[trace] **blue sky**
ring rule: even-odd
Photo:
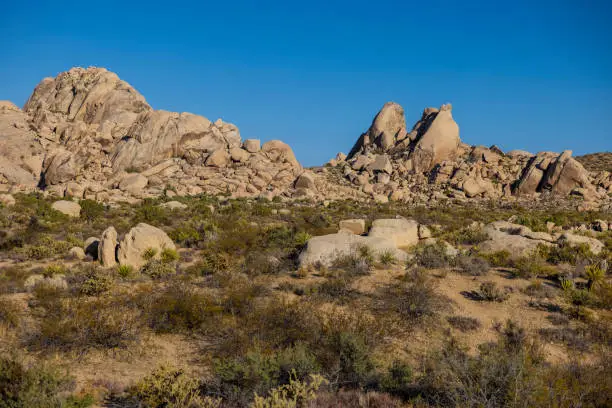
[[[453,114],[460,127],[462,140],[471,144],[498,145],[504,149],[551,150],[573,149],[577,153],[612,150],[612,1],[443,1],[284,1],[148,2],[110,0],[105,2],[9,1],[0,7],[0,97],[22,105],[42,77],[53,76],[73,66],[102,66],[114,71],[140,91],[154,108],[202,114],[212,120],[220,117],[239,126],[243,138],[280,139],[290,144],[304,165],[320,165],[340,151],[347,152],[386,100],[398,102],[404,107],[409,125],[419,118],[424,107],[453,103]]]

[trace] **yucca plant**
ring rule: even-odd
[[[572,281],[568,279],[562,279],[560,283],[562,288],[564,292],[568,292],[572,290],[574,287],[574,285]]]
[[[595,264],[591,264],[593,265],[588,265],[585,269],[585,275],[588,280],[587,284],[587,288],[590,292],[594,286],[601,284],[605,277],[605,272],[603,268]]]

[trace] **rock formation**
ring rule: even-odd
[[[134,202],[147,197],[208,194],[241,197],[262,196],[268,198],[279,196],[321,200],[341,198],[371,199],[378,203],[397,201],[409,203],[428,203],[441,200],[490,199],[524,200],[575,195],[584,198],[582,208],[611,208],[612,174],[605,170],[590,173],[567,151],[561,153],[541,152],[536,155],[516,150],[505,153],[496,147],[471,146],[460,142],[458,124],[453,119],[451,105],[425,109],[420,119],[408,130],[403,109],[398,103],[386,103],[346,156],[340,153],[325,166],[304,171],[287,144],[273,139],[262,144],[258,139],[242,140],[237,126],[219,119],[213,122],[201,116],[153,109],[141,94],[115,74],[102,68],[74,68],[53,78],[45,78],[35,89],[22,110],[9,102],[0,102],[0,193],[28,192],[41,189],[47,194],[75,199],[91,199],[104,202]]]
[[[497,147],[471,146],[460,142],[459,129],[452,117],[450,105],[443,105],[440,109],[432,108],[425,109],[420,120],[413,126],[411,131],[406,131],[404,111],[400,105],[391,102],[386,104],[375,117],[369,129],[360,136],[347,157],[339,154],[328,163],[328,168],[332,168],[364,195],[378,202],[397,201],[412,203],[425,203],[447,198],[458,199],[531,199],[535,196],[550,195],[563,198],[571,194],[582,196],[586,202],[596,206],[612,192],[612,176],[609,172],[590,173],[576,160],[571,157],[571,150],[561,153],[543,152],[533,155],[527,152],[515,150],[505,153]],[[320,179],[315,181],[321,191],[333,189]]]
[[[89,198],[101,201],[116,201],[157,196],[170,189],[181,196],[204,193],[243,196],[262,194],[272,196],[281,194],[290,187],[302,170],[289,146],[279,141],[270,141],[261,146],[259,140],[250,140],[243,145],[238,128],[219,119],[214,122],[194,114],[153,110],[134,88],[113,73],[101,68],[74,68],[53,78],[46,78],[36,88],[22,111],[10,103],[0,102],[0,148],[3,154],[0,158],[0,183],[18,190],[34,189],[38,184],[47,191],[62,196],[67,194],[77,198]],[[27,155],[23,154],[24,143],[28,145]]]

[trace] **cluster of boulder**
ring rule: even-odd
[[[116,201],[157,196],[164,194],[193,195],[202,193],[244,195],[279,195],[290,187],[302,170],[288,144],[275,140],[262,144],[256,138],[242,141],[237,127],[220,119],[214,122],[194,114],[153,110],[136,90],[113,73],[101,68],[74,68],[53,78],[46,78],[38,85],[22,110],[9,102],[0,102],[0,190],[25,191],[41,188],[55,195],[109,201]]]
[[[72,68],[54,78],[45,78],[35,89],[22,110],[10,102],[0,101],[0,194],[41,189],[47,194],[106,202],[135,201],[148,197],[197,195],[202,193],[238,197],[309,197],[315,199],[374,199],[379,202],[396,201],[423,203],[450,198],[459,200],[480,198],[493,199],[556,195],[560,197],[575,195],[583,197],[587,208],[609,206],[612,187],[612,173],[605,171],[590,173],[566,151],[562,153],[541,152],[535,155],[522,151],[503,152],[497,147],[471,146],[461,142],[450,104],[424,110],[420,120],[408,129],[403,108],[395,102],[386,103],[373,120],[368,130],[360,136],[348,155],[339,154],[324,167],[304,170],[287,144],[275,139],[262,144],[258,139],[242,140],[237,127],[220,119],[214,122],[194,114],[154,110],[140,93],[114,73],[102,68]]]
[[[300,267],[306,267],[312,265],[331,266],[336,259],[344,257],[357,256],[362,247],[368,248],[369,252],[378,257],[384,254],[388,254],[398,261],[404,261],[408,258],[405,250],[416,245],[420,242],[432,243],[431,232],[427,227],[413,220],[401,218],[383,219],[374,220],[370,229],[366,231],[366,222],[362,219],[341,220],[338,233],[314,237],[309,240],[299,259]]]
[[[591,175],[578,161],[571,157],[571,150],[561,153],[541,152],[536,155],[523,151],[516,150],[505,153],[497,147],[472,146],[462,143],[459,137],[459,128],[452,116],[451,105],[443,105],[440,109],[430,108],[425,109],[420,120],[408,132],[403,108],[395,103],[387,103],[375,117],[370,127],[358,140],[347,157],[340,153],[328,163],[329,167],[340,169],[343,176],[364,193],[379,201],[389,200],[411,202],[418,201],[425,202],[441,198],[500,198],[531,197],[549,193],[561,198],[573,194],[584,197],[588,201],[604,201],[612,191],[612,174],[606,171]]]
[[[117,233],[113,225],[104,230],[100,238],[95,237],[91,237],[86,240],[83,248],[75,247],[70,250],[70,255],[78,259],[84,259],[88,256],[95,260],[99,261],[102,266],[107,268],[119,265],[128,265],[136,269],[141,268],[146,262],[144,255],[148,252],[153,259],[159,258],[164,250],[176,250],[175,244],[163,230],[145,223],[140,223],[134,227],[120,240]]]
[[[598,255],[604,248],[604,244],[595,238],[564,231],[560,228],[553,225],[549,228],[549,232],[535,232],[523,225],[513,223],[506,221],[496,221],[487,225],[483,228],[483,232],[487,235],[488,239],[479,245],[479,249],[486,253],[491,253],[501,251],[508,251],[512,257],[520,257],[532,255],[539,245],[551,246],[558,245],[567,245],[574,246],[583,244],[587,245],[590,250],[593,254]]]

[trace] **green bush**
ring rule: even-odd
[[[161,262],[166,264],[174,262],[179,260],[179,256],[178,252],[174,249],[170,248],[165,248],[161,251],[160,258]]]
[[[480,253],[479,256],[483,258],[490,263],[493,267],[508,267],[512,266],[511,255],[510,251],[505,250],[501,250],[503,251],[498,251],[490,253]]]
[[[167,277],[176,273],[176,266],[172,263],[165,263],[160,260],[156,259],[150,259],[146,264],[141,267],[141,273],[150,277],[153,279],[161,279]]]
[[[0,408],[57,408],[64,407],[66,392],[74,388],[74,381],[65,374],[60,373],[57,369],[39,364],[28,368],[15,358],[5,357],[0,357]]]
[[[80,293],[87,296],[98,296],[110,290],[114,283],[114,279],[108,272],[92,266],[86,273],[83,281],[80,286]]]
[[[222,308],[209,297],[201,294],[190,288],[185,285],[175,284],[170,286],[158,295],[155,295],[149,309],[149,326],[158,332],[175,332],[199,330],[214,329]]]
[[[480,328],[481,324],[479,320],[475,318],[466,316],[448,316],[447,320],[451,326],[463,332],[467,332],[474,331]]]
[[[220,407],[220,401],[209,397],[203,397],[199,391],[200,385],[198,380],[186,374],[184,370],[166,366],[161,366],[144,378],[134,386],[128,390],[128,394],[139,403],[147,407],[156,408],[205,408]]]
[[[88,222],[92,222],[98,220],[104,215],[105,209],[104,205],[100,203],[93,200],[86,199],[80,201],[81,210],[80,217]]]
[[[21,311],[17,303],[8,299],[0,297],[0,323],[12,328],[18,327],[21,317]]]
[[[134,273],[134,268],[130,265],[118,265],[117,268],[117,273],[120,277],[125,279],[131,277]]]
[[[489,301],[502,302],[508,299],[509,295],[508,292],[503,289],[500,289],[495,282],[486,281],[488,282],[482,282],[477,293],[480,299],[485,301]]]

